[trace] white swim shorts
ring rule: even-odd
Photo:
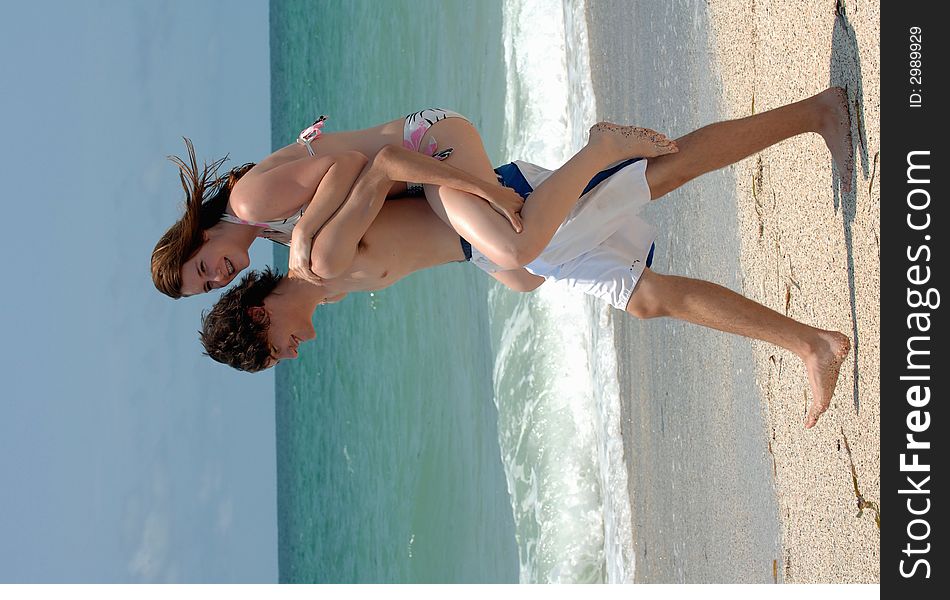
[[[622,162],[600,173],[594,178],[540,256],[524,267],[530,272],[547,279],[565,282],[571,288],[604,300],[620,310],[624,310],[652,253],[655,230],[638,216],[639,212],[650,200],[651,195],[645,176],[647,159]],[[501,183],[526,196],[551,175],[552,171],[527,162],[517,161],[496,169]],[[503,270],[472,246],[472,262],[489,273]]]

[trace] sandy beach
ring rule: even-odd
[[[853,342],[830,407],[815,428],[806,432],[801,424],[810,393],[802,361],[780,348],[671,323],[617,323],[618,346],[630,357],[619,369],[624,397],[624,440],[634,518],[637,582],[698,582],[873,583],[879,581],[879,339],[880,115],[879,2],[732,0],[652,4],[591,0],[587,11],[598,118],[648,125],[676,137],[711,121],[743,117],[808,97],[832,85],[847,87],[855,146],[855,175],[851,192],[841,195],[830,155],[819,135],[800,135],[671,194],[646,216],[659,228],[657,271],[713,280],[804,323],[845,333]],[[643,19],[652,19],[655,36],[644,37]],[[637,400],[649,391],[650,406]],[[725,194],[724,204],[709,204]]]

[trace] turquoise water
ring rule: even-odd
[[[409,278],[384,291],[353,295],[341,304],[321,308],[315,317],[318,341],[308,344],[297,361],[281,364],[277,372],[279,559],[281,582],[476,582],[517,581],[519,564],[511,509],[498,446],[497,415],[493,399],[487,298],[489,281],[467,265],[447,265]],[[327,2],[315,11],[313,3],[301,0],[271,4],[272,108],[273,146],[282,147],[319,114],[329,114],[328,130],[354,129],[393,119],[425,107],[446,105],[476,121],[494,160],[500,156],[504,95],[500,8],[487,3],[401,2]],[[286,265],[286,250],[275,250],[275,263]]]
[[[630,581],[634,575],[629,501],[618,419],[619,401],[611,309],[547,283],[532,295],[508,292],[470,265],[451,265],[416,274],[384,291],[353,295],[316,313],[317,341],[306,345],[299,360],[279,365],[277,373],[278,504],[280,580],[286,582]],[[273,147],[284,146],[319,114],[329,114],[328,130],[358,129],[436,105],[468,115],[479,128],[490,158],[497,164],[518,158],[555,168],[581,147],[595,112],[581,0],[341,2],[312,3],[294,0],[271,3],[272,111]],[[275,250],[275,263],[286,265],[286,250]]]

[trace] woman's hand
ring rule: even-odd
[[[480,195],[488,202],[493,209],[507,219],[513,228],[517,233],[521,233],[523,229],[520,212],[524,201],[522,197],[516,192],[510,188],[502,186],[490,186],[483,190]]]
[[[303,235],[298,235],[298,230],[295,228],[292,235],[288,263],[288,277],[302,279],[319,286],[323,280],[311,271],[311,258],[312,240]]]

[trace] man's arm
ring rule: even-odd
[[[312,199],[292,231],[288,262],[288,271],[292,275],[313,281],[311,264],[312,244],[317,232],[329,222],[334,214],[340,210],[356,180],[367,163],[367,159],[364,155],[354,152],[347,152],[340,155],[318,184]]]
[[[529,292],[536,289],[545,282],[545,278],[532,274],[522,268],[521,269],[507,270],[490,273],[492,277],[510,289],[517,292]]]
[[[359,242],[379,212],[393,183],[381,165],[381,157],[378,153],[364,168],[340,208],[318,232],[312,241],[310,260],[310,269],[313,274],[322,279],[333,279],[343,274],[352,263],[358,249]]]
[[[309,242],[321,227],[325,225],[340,208],[347,197],[347,192],[353,185],[368,161],[364,155],[356,152],[346,152],[339,155],[334,155],[335,161],[318,184],[311,201],[294,228],[293,237],[300,235]]]

